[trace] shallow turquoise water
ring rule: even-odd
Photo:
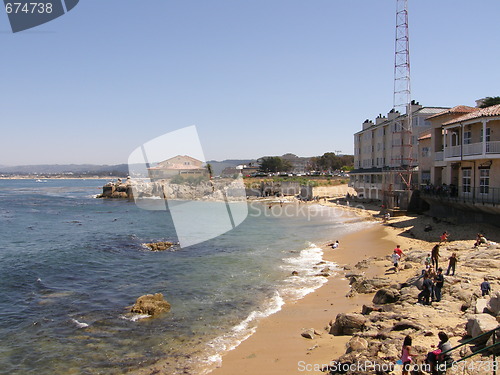
[[[133,202],[94,199],[105,180],[49,180],[45,184],[30,180],[0,180],[0,338],[0,374],[121,374],[166,360],[172,374],[197,371],[198,366],[217,360],[217,353],[231,347],[251,333],[259,318],[279,309],[284,300],[299,298],[325,281],[320,277],[312,277],[318,271],[313,268],[321,259],[321,251],[313,245],[336,238],[363,225],[324,207],[291,205],[286,210],[277,206],[271,210],[263,205],[251,203],[249,217],[236,229],[212,240],[186,248],[157,253],[146,251],[142,243],[165,240],[177,241],[168,212],[140,210]],[[139,295],[161,292],[172,305],[171,311],[159,318],[131,321],[126,309]],[[291,270],[300,270],[300,277],[290,277]]]

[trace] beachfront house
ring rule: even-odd
[[[443,107],[424,107],[413,100],[410,107],[412,118],[413,135],[411,139],[412,146],[411,151],[411,162],[408,162],[408,156],[404,154],[409,151],[402,146],[402,124],[406,121],[407,115],[401,114],[393,109],[385,116],[380,115],[376,118],[374,123],[370,120],[366,120],[362,125],[362,130],[354,134],[354,169],[350,174],[350,186],[354,188],[360,198],[382,200],[384,191],[390,190],[394,191],[406,189],[403,182],[393,171],[403,168],[415,169],[415,180],[417,180],[418,153],[417,140],[419,135],[430,129],[431,125],[427,119],[431,116],[441,112],[447,108]]]
[[[421,189],[424,199],[432,205],[445,203],[449,206],[486,213],[500,213],[498,206],[500,202],[500,104],[481,109],[474,107],[458,106],[442,112],[428,118],[431,125],[429,149],[432,162],[427,175],[422,172],[421,182]],[[427,139],[423,139],[423,143],[419,146],[419,150],[426,146]]]

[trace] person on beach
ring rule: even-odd
[[[416,358],[416,354],[412,352],[412,340],[411,336],[407,335],[404,339],[401,352],[401,360],[403,365],[402,374],[403,375],[408,375],[410,371],[412,366],[413,358]]]
[[[477,247],[481,245],[482,244],[487,244],[488,242],[486,238],[485,238],[483,234],[479,233],[478,232],[476,239],[476,243],[475,241],[474,247]]]
[[[458,260],[457,259],[457,255],[456,253],[452,253],[451,257],[449,258],[449,262],[446,274],[448,276],[450,273],[450,269],[452,272],[452,276],[456,275],[455,274],[456,264]]]
[[[332,248],[335,249],[339,247],[339,242],[337,239],[336,242],[332,244]]]
[[[400,247],[400,245],[397,245],[395,249],[394,250],[400,257],[401,258],[402,258],[404,254],[403,253],[403,252]]]
[[[438,334],[440,341],[437,346],[437,349],[432,351],[427,354],[426,362],[430,365],[432,375],[436,375],[445,374],[447,369],[452,366],[453,360],[450,353],[444,353],[453,348],[452,347],[448,336],[445,332],[441,331]],[[432,345],[431,347],[433,348],[436,346]]]
[[[385,213],[384,216],[383,222],[386,223],[390,220],[390,213]]]
[[[392,262],[394,265],[395,272],[398,272],[399,263],[401,256],[394,250],[393,254],[391,256]]]
[[[484,277],[484,281],[482,282],[480,286],[482,294],[483,297],[487,295],[490,295],[491,289],[491,287],[488,281],[488,278],[486,277]]]
[[[431,265],[431,253],[429,253],[425,259],[424,263],[425,265],[425,269],[427,270]]]
[[[443,273],[442,275],[443,270],[442,268],[438,268],[436,276],[434,277],[433,300],[433,301],[438,302],[442,301],[441,300],[442,294],[442,290],[444,283],[444,278]]]
[[[433,265],[430,265],[426,272],[430,279],[433,280],[436,275],[436,272]]]
[[[431,261],[433,266],[437,269],[438,267],[438,259],[440,256],[439,251],[440,247],[439,243],[432,248],[431,255]]]
[[[440,237],[440,244],[444,242],[447,242],[449,238],[449,234],[446,230],[445,233],[444,231]]]
[[[424,272],[424,277],[422,289],[418,296],[418,303],[425,305],[431,305],[430,299],[432,291],[433,284],[427,272],[425,274]]]

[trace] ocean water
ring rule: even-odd
[[[152,253],[141,244],[154,241],[177,241],[168,212],[142,210],[129,201],[94,199],[105,180],[48,180],[44,183],[28,180],[0,180],[0,338],[0,373],[13,375],[126,374],[161,363],[172,375],[184,373],[201,374],[219,361],[221,352],[231,349],[251,334],[261,318],[279,310],[286,301],[300,298],[324,283],[326,279],[316,275],[325,265],[335,269],[335,264],[321,264],[322,252],[317,246],[366,225],[334,209],[318,205],[278,204],[271,208],[261,203],[250,203],[248,218],[236,229],[212,240],[185,248],[174,247],[171,251]],[[171,311],[157,318],[147,318],[128,314],[128,309],[140,295],[161,292],[171,305]],[[291,276],[292,271],[298,271],[300,276]]]

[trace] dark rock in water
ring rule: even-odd
[[[153,295],[150,294],[139,297],[134,305],[131,309],[131,313],[146,314],[153,316],[157,315],[163,312],[169,311],[171,306],[164,298],[161,293],[157,293]]]
[[[145,243],[144,245],[153,251],[164,251],[172,247],[173,243],[166,241],[162,241],[164,242],[149,243]]]
[[[298,271],[292,271],[291,275],[294,276],[298,276],[299,275]]]

